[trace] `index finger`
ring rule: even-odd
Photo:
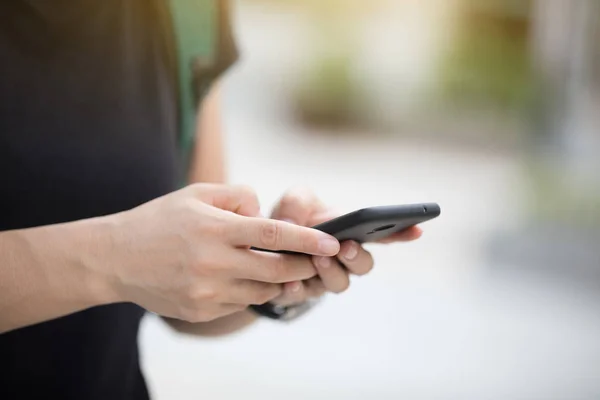
[[[246,217],[234,215],[236,222],[229,225],[230,229],[227,235],[231,244],[238,246],[248,246],[263,250],[291,252],[311,255],[332,256],[336,255],[340,249],[340,244],[334,237],[318,230],[280,221],[269,219]]]

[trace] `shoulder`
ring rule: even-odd
[[[196,92],[196,97],[203,97],[209,86],[236,62],[239,56],[232,28],[232,10],[230,2],[226,0],[206,0],[184,1],[171,0],[166,3],[169,5],[179,67],[180,80],[183,79],[182,84],[187,85],[189,81],[188,74],[192,74],[189,78],[193,80],[193,86]]]
[[[196,65],[206,69],[217,70],[221,72],[235,62],[238,57],[238,53],[232,29],[232,8],[229,0],[206,0],[184,1],[171,0],[167,2],[169,9],[178,52],[180,56],[194,56]]]

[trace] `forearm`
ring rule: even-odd
[[[112,302],[116,297],[111,294],[108,276],[93,267],[89,261],[107,238],[102,234],[106,220],[97,219],[29,229],[0,232],[0,333],[67,315],[93,306]]]
[[[196,135],[195,146],[193,152],[192,162],[189,173],[189,179],[191,183],[225,183],[227,178],[225,148],[220,104],[221,100],[220,87],[215,85],[198,111],[199,116],[196,128]]]

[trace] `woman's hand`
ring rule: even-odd
[[[346,291],[350,285],[350,274],[361,276],[367,274],[372,270],[374,263],[372,255],[359,244],[352,241],[341,242],[340,252],[334,257],[328,256],[312,256],[312,262],[319,275],[303,280],[299,280],[285,283],[283,291],[273,302],[280,305],[288,305],[297,304],[312,298],[317,298],[328,292],[339,293]],[[340,214],[324,205],[310,190],[296,189],[285,193],[276,206],[272,214],[272,218],[303,226],[313,226],[339,216]],[[412,227],[386,238],[379,243],[390,243],[411,241],[419,238],[423,231],[418,227]]]

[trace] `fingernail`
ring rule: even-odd
[[[357,256],[358,252],[358,248],[357,244],[353,243],[350,245],[349,245],[345,253],[344,258],[348,260],[352,260]]]
[[[299,291],[301,287],[302,282],[293,282],[291,286],[291,291],[295,293]]]
[[[319,266],[322,268],[326,268],[330,267],[331,263],[331,259],[328,257],[319,257],[317,261]]]
[[[292,224],[297,225],[296,222],[290,219],[282,219],[282,221]]]
[[[319,249],[324,253],[334,255],[339,251],[339,242],[335,239],[330,237],[326,237],[326,238],[320,240],[319,245]]]

